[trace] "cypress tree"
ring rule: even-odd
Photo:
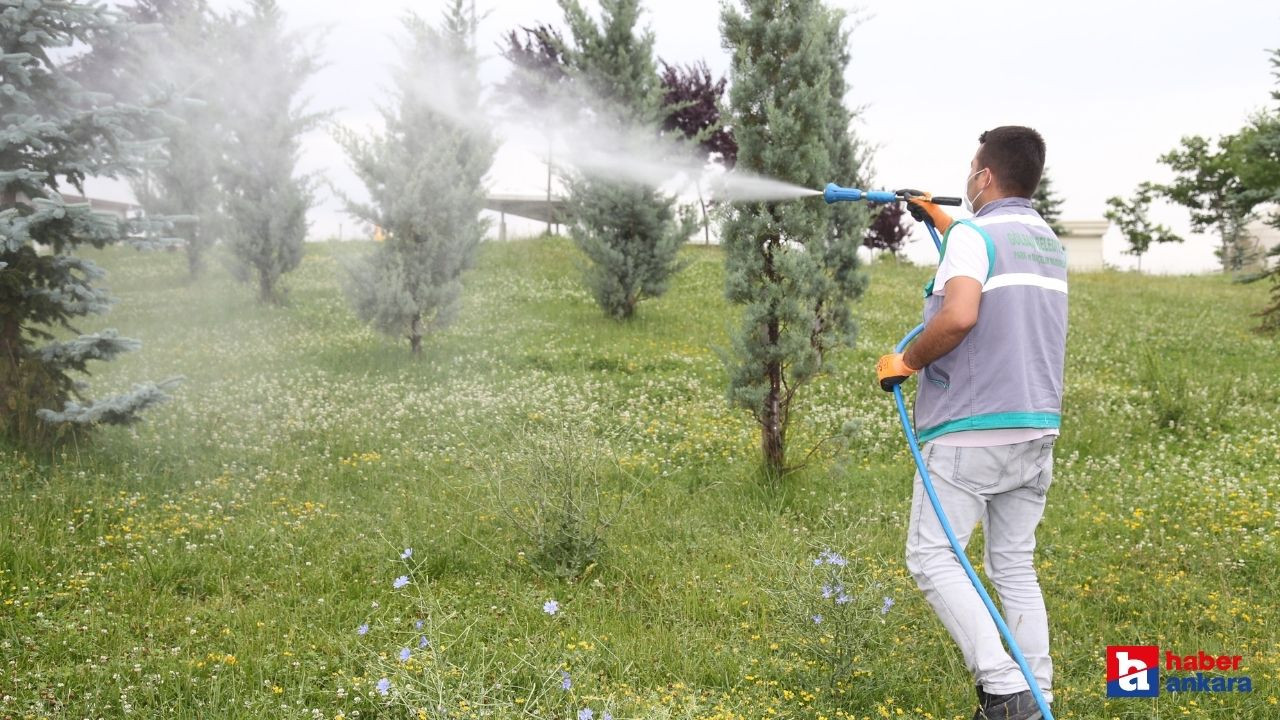
[[[92,402],[81,397],[84,387],[71,373],[84,373],[90,360],[110,360],[141,345],[138,341],[118,336],[114,330],[79,335],[74,324],[81,317],[107,312],[113,299],[98,283],[106,273],[75,252],[85,244],[99,248],[129,240],[140,246],[153,245],[158,226],[94,211],[87,203],[68,204],[61,192],[68,185],[83,195],[86,177],[138,178],[148,152],[155,151],[154,112],[87,89],[102,58],[123,56],[134,28],[116,12],[94,2],[5,2],[0,17],[0,72],[6,92],[0,94],[0,114],[8,128],[0,139],[0,434],[30,443],[51,437],[52,431],[63,426],[134,422],[140,411],[164,399],[166,384],[136,384],[131,393]],[[59,329],[78,333],[72,340],[54,340]]]
[[[461,273],[472,264],[486,226],[480,215],[485,198],[484,177],[492,163],[496,144],[482,120],[478,61],[474,44],[475,22],[462,0],[455,0],[437,29],[410,14],[403,23],[409,37],[396,75],[395,106],[384,111],[385,133],[368,141],[349,131],[340,135],[355,168],[372,197],[369,204],[349,203],[352,213],[387,230],[387,238],[367,261],[351,270],[347,289],[359,317],[389,335],[408,338],[413,355],[420,355],[423,334],[448,324],[455,316],[461,289]]]
[[[664,294],[671,278],[681,267],[677,257],[680,248],[696,228],[696,219],[688,212],[677,210],[675,199],[645,185],[606,179],[597,172],[573,175],[568,180],[572,238],[589,260],[586,281],[598,304],[608,315],[622,320],[632,317],[640,300]],[[575,46],[569,52],[572,79],[585,90],[586,100],[600,127],[617,131],[619,137],[638,143],[658,135],[661,93],[653,53],[653,34],[636,28],[641,10],[639,0],[601,0],[602,18],[598,25],[575,0],[560,0]]]
[[[228,219],[228,242],[233,258],[232,271],[240,281],[256,281],[260,302],[279,304],[285,300],[280,278],[300,265],[307,228],[306,213],[315,204],[314,178],[297,174],[301,136],[319,123],[323,115],[307,111],[298,100],[303,84],[319,68],[314,51],[284,29],[284,17],[275,0],[252,0],[249,15],[234,17],[226,50],[229,61],[222,76],[228,143],[219,171]]]
[[[754,202],[735,205],[725,227],[726,297],[742,308],[742,323],[725,358],[729,373],[728,400],[750,412],[760,426],[764,467],[771,478],[791,469],[786,462],[787,435],[798,391],[822,370],[828,352],[853,343],[857,329],[849,304],[863,293],[866,281],[856,255],[868,222],[865,208],[849,203],[828,207],[813,198],[794,202]],[[740,168],[817,189],[830,179],[862,176],[857,143],[850,131],[851,114],[844,104],[847,35],[841,11],[827,9],[819,0],[745,0],[737,6],[726,6],[722,18],[723,41],[732,54],[730,104]]]

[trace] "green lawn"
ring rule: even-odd
[[[756,479],[757,435],[749,416],[727,407],[719,356],[736,313],[722,299],[721,253],[716,248],[688,247],[690,266],[661,299],[647,301],[628,325],[605,319],[579,281],[577,250],[561,238],[487,245],[469,275],[459,322],[427,340],[422,360],[356,322],[340,290],[343,265],[368,249],[362,244],[311,244],[302,267],[289,277],[290,307],[261,307],[219,267],[189,284],[181,254],[97,253],[120,302],[109,316],[84,328],[116,327],[146,346],[91,378],[93,396],[177,375],[186,377],[172,400],[135,428],[104,430],[43,455],[0,449],[0,717],[444,717],[577,717],[584,707],[619,718],[965,718],[974,711],[973,691],[960,657],[902,565],[912,469],[890,399],[873,385],[873,361],[917,321],[925,269],[885,262],[872,266],[857,348],[836,353],[820,381],[803,390],[789,453],[796,460],[835,430],[858,427],[851,443],[824,442],[807,467],[773,489]],[[1214,277],[1160,278],[1108,272],[1073,276],[1065,419],[1038,557],[1053,632],[1057,718],[1275,718],[1280,694],[1280,339],[1252,334],[1267,288]],[[1106,644],[1155,644],[1178,653],[1242,654],[1251,694],[1166,693],[1156,700],[1105,700],[1103,657]],[[566,492],[610,519],[597,560],[575,581],[540,570],[526,528],[536,510],[561,506]],[[840,573],[855,601],[838,607],[820,597],[827,567],[813,562],[828,547],[850,560]]]

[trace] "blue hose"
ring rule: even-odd
[[[1031,692],[1045,720],[1053,720],[1053,715],[1038,686],[1036,679],[1014,637],[966,555],[953,530],[937,496],[920,450],[918,441],[906,408],[903,394],[900,385],[892,388],[904,433],[926,492],[942,528],[960,564],[985,605],[996,626],[1007,644],[1011,655],[1018,665],[1027,681]],[[895,352],[901,353],[925,328],[922,323],[913,329],[895,346]],[[926,220],[926,225],[937,248],[941,251],[941,243],[934,225]]]

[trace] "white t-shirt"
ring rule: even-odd
[[[945,253],[935,275],[933,293],[944,297],[946,282],[955,277],[971,277],[981,284],[986,282],[990,268],[985,240],[979,232],[968,225],[956,224],[950,230]],[[1049,435],[1059,435],[1059,430],[1050,428],[1008,428],[1002,429],[957,431],[941,435],[930,441],[941,446],[964,447],[988,447],[1028,441]]]

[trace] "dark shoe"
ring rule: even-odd
[[[1026,690],[1015,694],[1003,695],[987,694],[978,686],[980,706],[973,720],[1041,720],[1043,716],[1030,690]]]

